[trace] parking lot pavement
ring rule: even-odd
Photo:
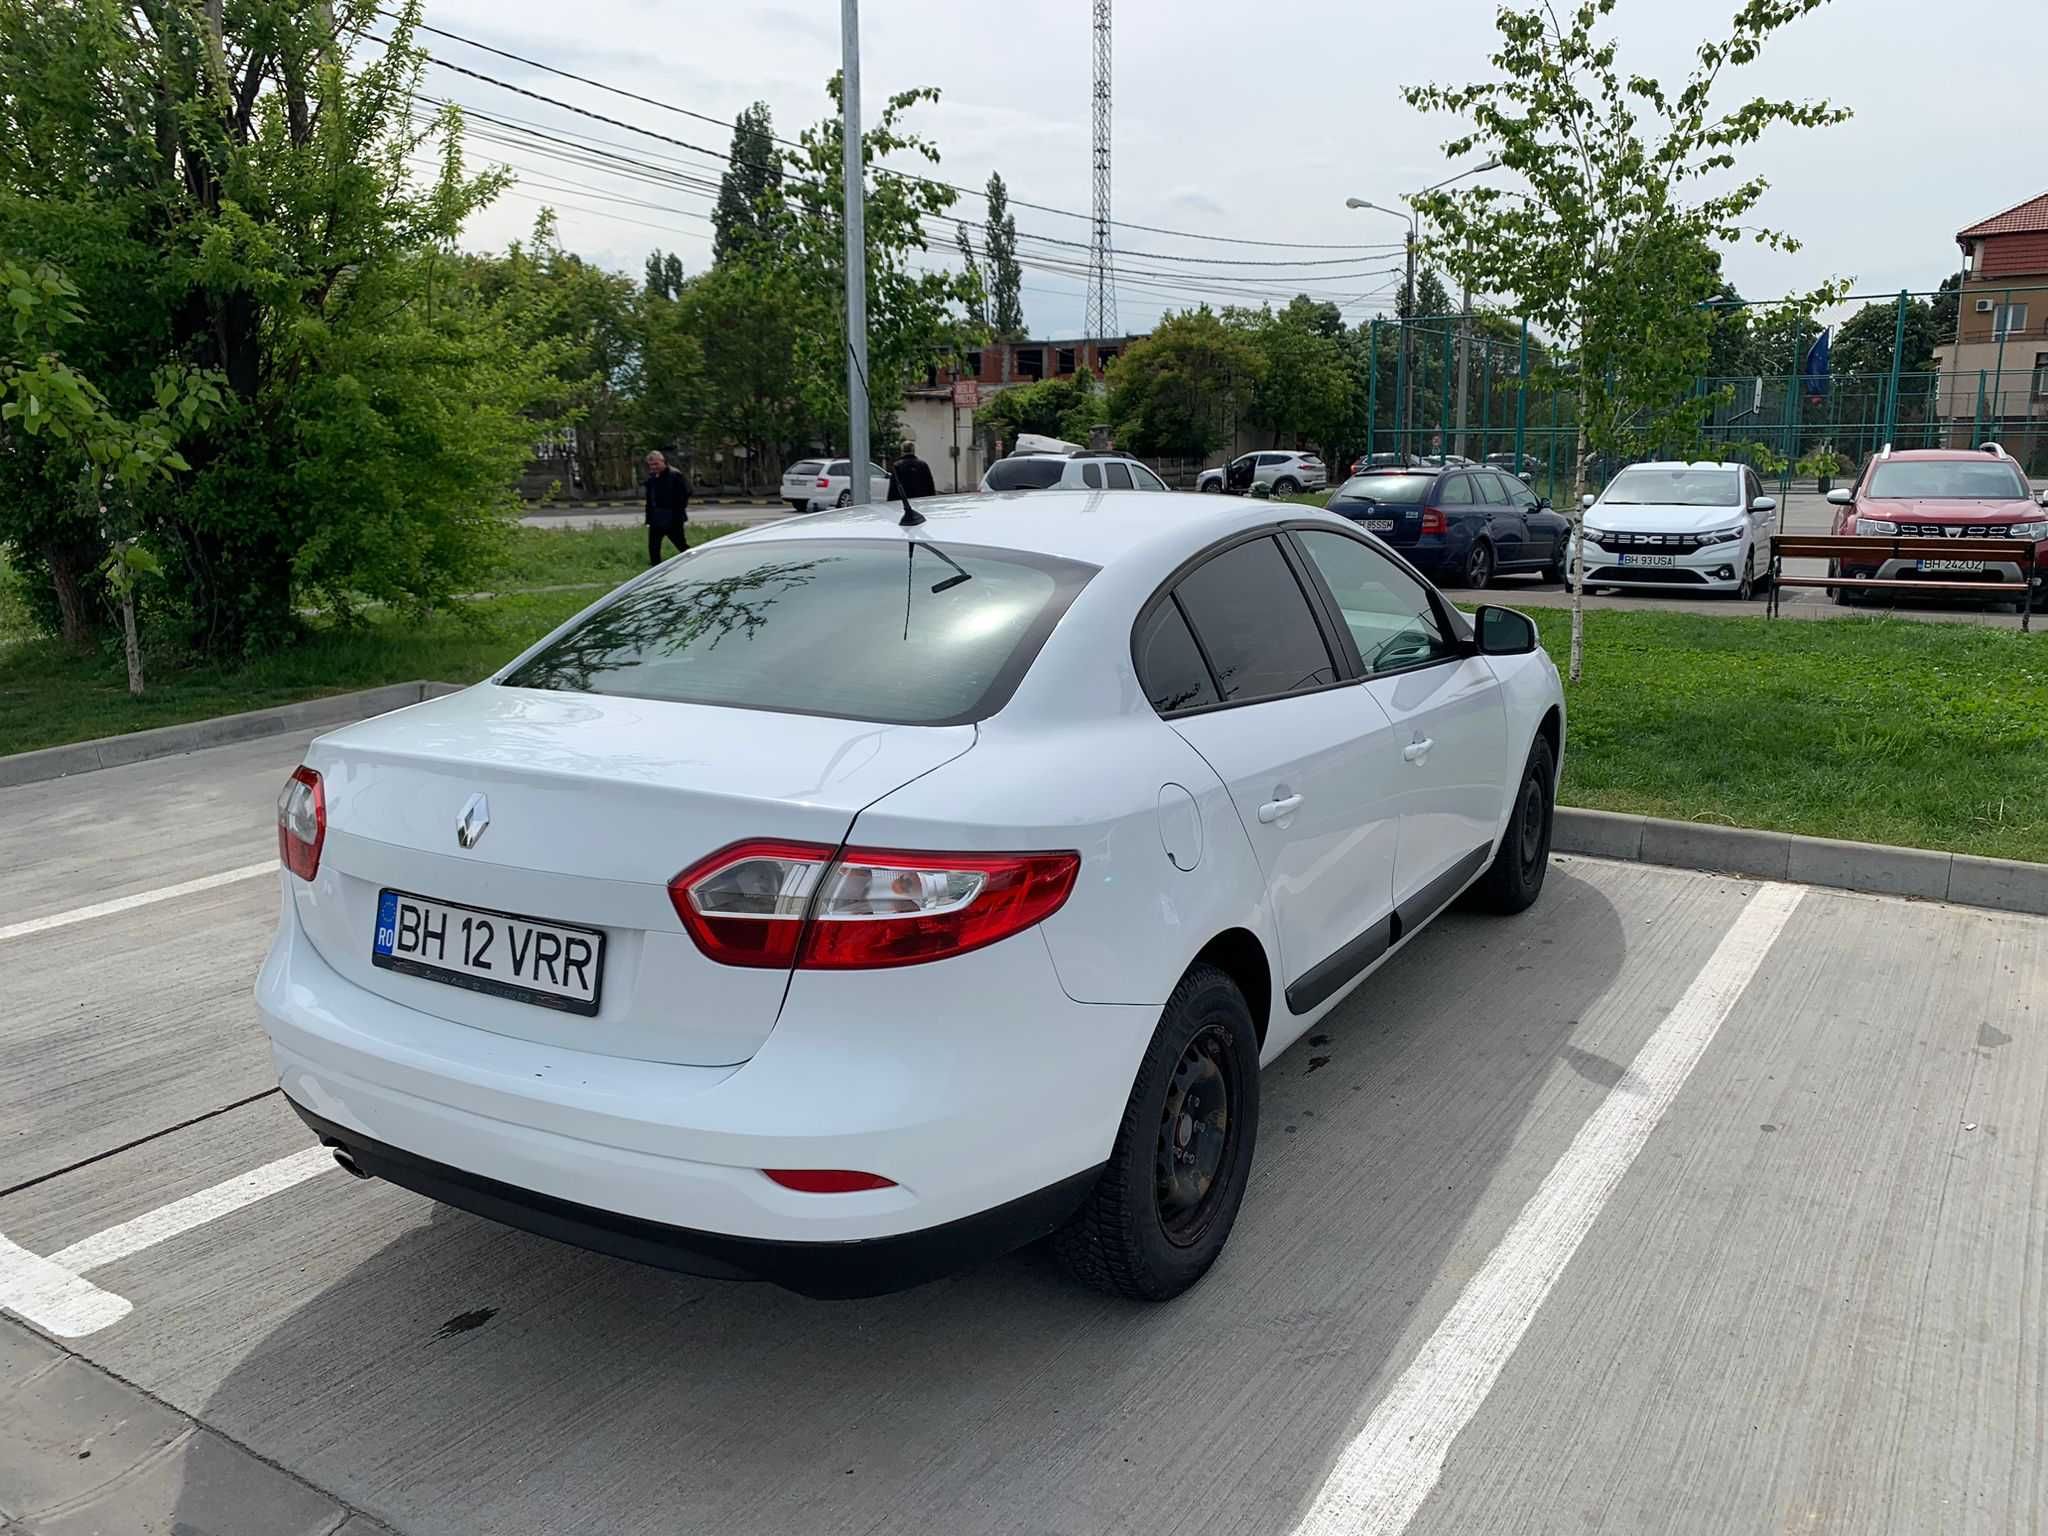
[[[1255,1180],[1230,1247],[1205,1283],[1173,1305],[1138,1309],[1076,1289],[1034,1251],[898,1296],[841,1304],[672,1275],[562,1247],[327,1168],[269,1081],[248,991],[277,888],[261,877],[0,939],[0,1310],[0,1529],[63,1531],[111,1508],[100,1529],[397,1532],[1397,1532],[2022,1532],[2048,1507],[2048,1031],[2048,921],[1639,866],[1559,858],[1539,906],[1517,921],[1451,914],[1267,1071]],[[260,852],[298,741],[272,740],[0,794],[0,926]],[[186,811],[127,844],[103,825],[144,785]]]

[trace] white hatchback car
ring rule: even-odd
[[[1720,593],[1748,600],[1768,575],[1772,535],[1778,526],[1777,501],[1763,494],[1754,470],[1739,463],[1644,462],[1621,470],[1597,497],[1582,497],[1586,588],[1656,587],[1660,589]]]
[[[733,534],[663,564],[572,619],[481,685],[318,738],[279,799],[282,917],[256,989],[286,1096],[346,1167],[514,1225],[643,1262],[843,1297],[895,1289],[1050,1234],[1076,1275],[1115,1294],[1159,1300],[1192,1285],[1223,1247],[1245,1188],[1260,1118],[1258,1073],[1469,886],[1495,911],[1526,909],[1544,881],[1564,723],[1559,677],[1521,614],[1482,607],[1475,629],[1383,545],[1331,514],[1192,496],[1163,517],[1158,494],[933,499],[910,527],[890,505]]]
[[[850,459],[829,460],[820,458],[801,461],[785,469],[780,485],[781,497],[798,513],[849,505],[853,498],[854,479]],[[889,475],[870,461],[871,502],[879,503],[887,499]]]

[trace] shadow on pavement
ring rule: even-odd
[[[1610,988],[1624,956],[1620,918],[1600,890],[1554,866],[1543,902],[1523,920],[1446,916],[1266,1074],[1255,1182],[1224,1259],[1200,1287],[1176,1303],[1144,1309],[1074,1288],[1040,1248],[898,1296],[839,1304],[808,1301],[762,1285],[717,1285],[572,1250],[450,1210],[412,1223],[249,1348],[199,1414],[203,1420],[406,1533],[673,1533],[1286,1531],[1387,1369],[1399,1369],[1412,1316],[1511,1148],[1537,1091],[1560,1070],[1601,1078],[1603,1062],[1565,1049],[1574,1024]]]

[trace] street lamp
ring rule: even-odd
[[[1412,419],[1411,326],[1414,318],[1416,250],[1419,239],[1419,220],[1411,206],[1402,211],[1353,196],[1346,199],[1346,209],[1377,211],[1405,219],[1410,227],[1405,243],[1405,307],[1399,364],[1403,380],[1400,397],[1404,421],[1400,428],[1405,452],[1407,421]],[[1469,286],[1464,290],[1459,345],[1458,439],[1454,451],[1462,455],[1464,444],[1466,350],[1470,305]],[[1502,161],[1493,156],[1401,199],[1406,203],[1464,178],[1500,168]]]

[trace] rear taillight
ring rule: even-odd
[[[987,854],[863,849],[774,841],[736,843],[678,875],[668,886],[673,906],[700,949],[712,960],[738,966],[810,969],[869,969],[921,963],[972,951],[1027,929],[1055,913],[1071,891],[1081,862],[1076,852]]]
[[[820,477],[817,481],[817,488],[822,489],[829,489],[832,483],[829,477]]]
[[[1435,534],[1441,535],[1447,532],[1447,523],[1445,515],[1442,510],[1434,508],[1424,508],[1419,531],[1424,535]]]
[[[293,772],[279,795],[277,809],[279,858],[285,868],[302,879],[312,881],[317,874],[326,828],[326,812],[322,779],[316,771],[302,765]]]

